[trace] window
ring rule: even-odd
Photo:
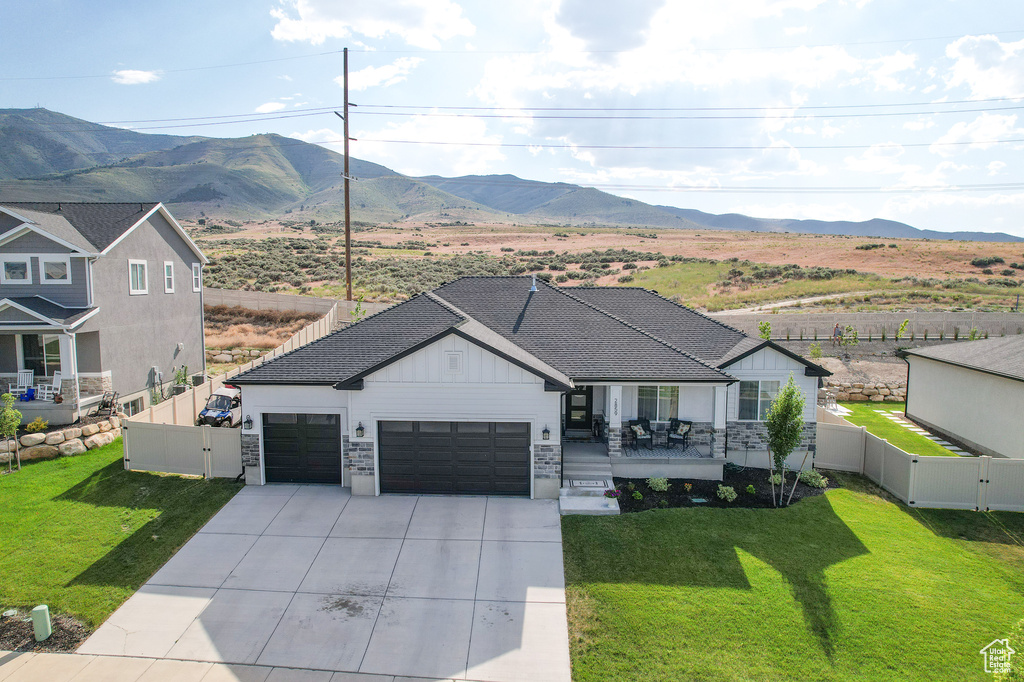
[[[123,403],[123,411],[127,413],[129,416],[133,416],[143,410],[143,398],[138,398],[129,402]]]
[[[638,418],[666,422],[678,416],[679,394],[679,386],[640,386],[638,390]]]
[[[129,260],[129,291],[130,295],[140,295],[148,293],[147,262],[143,260]]]
[[[32,284],[31,265],[31,260],[27,257],[21,257],[5,256],[3,262],[3,266],[0,270],[0,283],[7,284]]]
[[[70,258],[57,256],[53,257],[44,256],[40,258],[41,282],[51,284],[67,284],[71,282]]]
[[[22,334],[23,368],[33,370],[36,376],[52,376],[54,372],[61,370],[59,336],[53,335]]]
[[[780,381],[741,381],[739,385],[739,402],[738,419],[743,420],[757,420],[764,421],[769,409],[779,390]]]
[[[174,293],[174,263],[165,261],[163,265],[164,285],[164,289],[165,293]]]
[[[192,263],[192,290],[197,293],[201,291],[201,263]]]

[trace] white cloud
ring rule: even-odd
[[[808,32],[809,28],[808,26],[796,26],[785,28],[784,31],[787,36],[791,36],[804,34]]]
[[[282,110],[282,109],[286,108],[286,104],[279,102],[269,102],[262,104],[255,108],[255,113],[270,113]]]
[[[937,124],[929,117],[923,117],[913,121],[908,121],[903,124],[903,129],[914,131],[920,131],[934,127]]]
[[[115,83],[127,85],[146,84],[160,79],[160,72],[156,71],[136,70],[118,70],[113,72],[112,79]]]
[[[1024,134],[1024,130],[1016,127],[1017,116],[983,113],[971,122],[957,122],[930,148],[932,152],[944,156],[948,156],[968,150],[987,149],[993,146],[994,141]],[[948,143],[970,143],[953,145]]]
[[[871,71],[876,83],[876,88],[894,91],[906,90],[906,84],[895,76],[913,69],[917,59],[917,55],[898,52],[873,61],[877,64]]]
[[[378,86],[388,87],[406,80],[407,75],[416,67],[423,62],[423,58],[403,57],[388,65],[377,67],[371,66],[349,74],[349,90],[359,91]],[[340,76],[334,79],[338,85],[344,85],[344,77]]]
[[[280,7],[272,10],[271,15],[278,21],[271,33],[275,39],[285,41],[307,41],[315,45],[322,44],[327,38],[345,38],[357,34],[370,38],[381,38],[391,34],[399,36],[410,45],[428,49],[439,49],[442,41],[458,36],[472,36],[475,31],[474,25],[463,16],[461,7],[450,0],[353,0],[343,3],[336,0],[282,0]]]
[[[946,56],[955,61],[945,79],[948,87],[969,86],[973,97],[985,98],[1024,95],[1024,40],[1005,44],[993,35],[965,36],[946,46]]]
[[[1001,171],[1008,165],[1004,162],[996,160],[989,163],[986,167],[990,176],[1000,175]]]

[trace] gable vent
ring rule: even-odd
[[[461,374],[463,370],[463,354],[459,351],[446,351],[444,358],[444,371],[449,374]]]

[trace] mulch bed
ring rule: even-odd
[[[19,611],[15,617],[0,617],[0,650],[23,652],[73,652],[93,632],[86,625],[71,616],[63,615],[51,615],[52,635],[42,642],[36,642],[29,611]]]
[[[657,492],[650,489],[646,479],[632,478],[614,478],[615,488],[621,491],[618,501],[622,513],[643,511],[652,509],[685,507],[748,508],[773,508],[772,495],[772,486],[768,479],[768,470],[749,467],[745,468],[726,465],[722,482],[696,479],[669,479],[670,486],[667,492]],[[803,498],[817,496],[839,485],[830,477],[827,488],[816,488],[798,483],[792,499],[793,503]],[[731,503],[717,497],[718,485],[732,486],[738,495]],[[787,475],[786,495],[787,499],[792,488],[794,473]],[[748,485],[753,485],[755,491],[752,495],[746,491]],[[634,498],[634,492],[639,492],[643,497],[639,500]],[[691,490],[686,490],[686,483],[692,484]],[[701,498],[704,502],[694,502]]]

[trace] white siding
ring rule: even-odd
[[[944,431],[953,437],[990,455],[1014,458],[1024,458],[1024,422],[1020,418],[1024,411],[1024,383],[911,355],[910,360],[907,414],[912,417]]]
[[[780,381],[780,388],[788,379],[791,374],[805,398],[804,421],[812,424],[816,419],[817,390],[818,378],[804,375],[805,366],[793,359],[771,348],[764,348],[723,369],[742,381],[747,380],[757,380]],[[728,397],[727,420],[733,421],[738,419],[738,406],[739,384],[735,383],[728,387]]]
[[[437,385],[466,384],[523,384],[530,385],[543,384],[543,379],[530,372],[499,357],[488,351],[453,334],[446,337],[396,362],[365,378],[364,383],[432,384]],[[445,357],[448,352],[460,353],[462,357],[462,371],[457,373],[446,372]]]
[[[246,385],[241,387],[242,399],[242,419],[250,415],[254,423],[253,430],[244,432],[262,435],[262,414],[269,413],[339,414],[342,434],[349,434],[347,409],[350,391],[338,391],[330,386],[264,385]]]

